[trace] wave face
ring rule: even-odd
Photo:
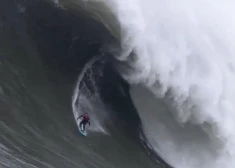
[[[103,25],[93,19],[73,2],[66,1],[68,6],[59,4],[56,0],[52,2],[40,0],[2,0],[0,4],[0,122],[0,168],[7,168],[110,168],[141,168],[145,167],[152,168],[160,167],[146,153],[138,138],[138,127],[140,121],[128,94],[128,85],[112,67],[111,55],[103,53],[100,49],[106,44],[110,44],[113,38]],[[91,114],[91,127],[88,127],[88,136],[84,137],[80,135],[73,112],[82,113],[85,111]]]
[[[110,12],[115,19],[109,20],[103,16],[105,12],[98,13],[104,23],[112,32],[112,25],[117,25],[118,29],[113,31],[120,40],[122,53],[115,53],[118,61],[117,68],[123,78],[131,84],[130,92],[142,122],[144,132],[152,149],[156,151],[163,159],[176,168],[196,168],[200,167],[205,168],[211,167],[216,168],[226,167],[231,168],[235,166],[235,111],[234,113],[235,91],[234,87],[235,79],[235,59],[234,55],[235,35],[234,31],[235,25],[235,20],[231,17],[235,15],[234,9],[235,1],[227,0],[222,1],[218,0],[192,0],[188,1],[184,0],[174,1],[148,0],[144,1],[136,0],[117,1],[113,0],[101,0],[95,3],[103,4],[105,10]]]

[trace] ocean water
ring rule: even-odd
[[[234,66],[235,22],[233,18],[235,2],[231,0],[187,0],[170,1],[154,0],[82,0],[30,1],[24,0],[16,2],[11,0],[0,3],[0,77],[1,83],[0,90],[1,102],[0,106],[2,115],[0,125],[1,167],[129,167],[137,167],[214,168],[234,168],[235,119],[234,106]],[[78,131],[76,117],[87,111],[91,117],[91,127],[87,126],[88,137],[82,137]]]

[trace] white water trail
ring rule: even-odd
[[[82,71],[79,75],[76,86],[75,87],[72,98],[72,106],[74,117],[78,126],[80,120],[77,120],[78,117],[86,112],[88,113],[91,121],[91,126],[86,125],[86,129],[90,131],[96,132],[100,132],[105,134],[109,134],[105,129],[103,125],[105,118],[106,114],[104,114],[106,109],[101,100],[100,99],[99,95],[95,93],[90,93],[90,92],[89,88],[86,88],[86,86],[83,81],[86,73],[91,73],[89,74],[90,78],[90,82],[95,82],[95,80],[93,80],[93,73],[92,68],[91,68],[95,61],[97,61],[97,58],[94,58],[88,62],[85,66]],[[93,85],[95,88],[95,83]]]
[[[133,68],[125,74],[121,69],[122,76],[132,85],[131,92],[132,97],[138,112],[141,117],[145,134],[151,144],[163,159],[176,168],[222,168],[231,168],[235,167],[235,51],[235,0],[229,0],[137,0],[100,0],[93,3],[100,6],[105,6],[102,10],[96,10],[104,24],[111,29],[113,24],[119,27],[114,32],[121,42],[122,48],[122,53],[116,57],[121,61],[126,62]],[[109,17],[104,17],[107,12],[116,18],[108,21]],[[135,54],[135,58],[130,60],[130,55],[131,51]]]

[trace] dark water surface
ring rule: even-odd
[[[100,84],[103,99],[113,110],[112,120],[109,120],[106,125],[111,134],[110,136],[99,133],[92,133],[87,137],[82,137],[79,133],[76,125],[71,107],[71,99],[78,76],[86,62],[95,55],[102,54],[98,51],[102,45],[113,40],[103,26],[77,13],[67,10],[58,9],[51,4],[40,1],[20,1],[2,0],[0,3],[0,115],[0,168],[14,168],[18,167],[27,168],[35,167],[44,168],[92,168],[154,168],[159,167],[147,154],[145,150],[137,139],[138,135],[138,128],[134,129],[139,122],[138,116],[133,112],[133,108],[128,101],[124,99],[118,91],[117,86],[123,82],[119,78],[112,70],[108,70],[109,66],[105,66],[104,79]],[[124,115],[123,121],[119,120]],[[120,126],[113,126],[118,123]],[[110,82],[116,80],[120,82]],[[126,121],[130,121],[127,125]]]

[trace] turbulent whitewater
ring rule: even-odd
[[[130,92],[142,122],[144,132],[153,149],[166,161],[173,166],[177,168],[196,168],[200,167],[205,168],[219,168],[223,167],[227,168],[231,168],[235,166],[235,89],[234,85],[235,83],[235,26],[234,13],[235,2],[231,0],[186,0],[170,1],[154,0],[101,0],[97,1],[84,1],[90,11],[93,11],[98,17],[113,33],[121,41],[121,53],[115,52],[118,62],[116,67],[124,79],[128,81],[131,86]]]

